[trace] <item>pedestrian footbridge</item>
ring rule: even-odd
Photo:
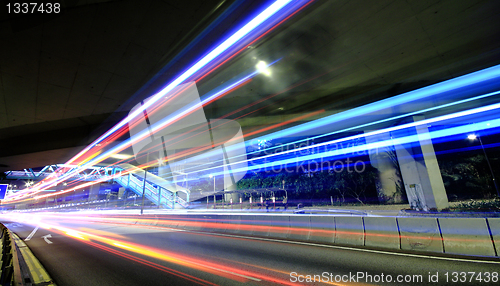
[[[155,205],[168,209],[183,208],[187,208],[189,204],[190,193],[189,189],[182,187],[154,174],[155,173],[145,171],[129,164],[121,164],[121,165],[110,167],[101,167],[95,166],[84,169],[80,169],[66,180],[73,183],[80,181],[95,181],[96,183],[108,181],[113,181],[126,188],[132,191],[139,196],[143,195]],[[15,179],[37,181],[44,179],[50,176],[58,176],[58,170],[65,167],[65,174],[82,167],[62,164],[46,166],[38,171],[31,169],[25,169],[21,171],[10,171],[6,172],[7,179]],[[73,168],[68,171],[67,168]]]

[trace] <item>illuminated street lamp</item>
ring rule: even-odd
[[[256,68],[258,72],[267,76],[271,76],[271,72],[269,68],[267,63],[263,61],[259,61],[256,66]]]
[[[473,141],[477,139],[478,139],[479,142],[481,146],[485,156],[485,158],[489,167],[492,177],[495,189],[498,197],[500,198],[500,194],[495,178],[494,174],[486,152],[481,139],[480,136],[473,134],[471,134],[466,137],[470,140]]]

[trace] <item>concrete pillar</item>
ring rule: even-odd
[[[420,209],[427,210],[433,210],[431,209],[441,210],[449,206],[446,191],[443,182],[441,174],[427,126],[423,125],[414,128],[406,129],[402,131],[391,132],[391,136],[395,139],[403,137],[416,135],[418,140],[417,142],[399,145],[395,145],[396,152],[403,180],[410,204],[413,204]],[[413,116],[410,121],[418,121],[425,118],[422,116]]]
[[[377,190],[379,201],[382,203],[397,204],[403,202],[403,197],[401,183],[401,179],[398,168],[395,162],[396,158],[396,154],[392,145],[385,147],[368,150],[371,165],[377,169],[379,173],[379,186],[377,186]],[[366,142],[367,144],[390,140],[391,138],[389,133],[384,133],[366,137]]]
[[[241,194],[239,193],[227,193],[229,194],[225,194],[225,202],[229,204],[232,197],[233,204],[239,204],[239,199],[241,196]],[[230,191],[234,191],[237,189],[235,184],[231,184],[223,191],[227,192]]]

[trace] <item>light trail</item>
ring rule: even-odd
[[[298,140],[288,143],[282,145],[284,146],[298,144],[311,140],[318,139],[329,136],[341,133],[358,130],[362,128],[365,128],[383,123],[393,122],[394,121],[415,115],[422,114],[433,111],[459,105],[465,103],[490,97],[500,94],[500,91],[496,91],[466,99],[460,100],[445,104],[412,112],[395,116],[380,120],[347,128],[311,137],[302,140]],[[278,149],[281,147],[271,147],[260,150],[248,153],[248,155],[262,153],[260,152],[271,151],[274,149]]]
[[[232,47],[268,20],[277,15],[277,18],[286,17],[273,27],[273,28],[282,23],[311,2],[284,0],[278,0],[270,5],[236,32],[230,36],[214,49],[212,50],[165,87],[154,95],[139,108],[132,113],[89,145],[67,162],[67,164],[71,164],[114,133],[119,130],[123,130],[127,123],[136,117],[153,104],[167,94],[177,86],[186,80]],[[32,195],[38,193],[40,188],[47,188],[56,183],[67,179],[71,176],[72,170],[68,175],[64,175],[55,182],[51,181],[45,184],[41,183],[33,193],[32,190],[21,191],[19,194]],[[281,10],[291,2],[295,2],[291,8],[292,10],[282,14],[278,13]],[[116,153],[124,149],[114,148]],[[109,156],[111,152],[104,153]]]
[[[57,225],[52,225],[41,221],[46,220],[56,220],[62,222],[68,221],[73,223],[77,221],[84,223],[92,222],[101,223],[111,223],[139,227],[165,229],[194,230],[202,234],[211,235],[210,232],[223,232],[228,230],[251,233],[258,236],[264,236],[269,233],[278,234],[299,234],[310,233],[313,237],[321,236],[327,238],[332,238],[336,235],[359,235],[360,231],[352,231],[333,229],[324,229],[322,225],[311,226],[304,227],[299,223],[295,223],[290,222],[290,225],[270,225],[265,215],[262,215],[262,220],[248,220],[244,216],[236,223],[229,219],[218,219],[218,220],[194,218],[180,218],[174,216],[164,215],[160,220],[155,216],[151,216],[145,215],[140,217],[134,216],[100,217],[99,216],[63,215],[59,213],[47,213],[36,215],[37,224],[41,227],[48,229],[57,229],[68,235],[81,239],[93,239],[110,245],[119,244],[124,248],[133,249],[141,246],[131,244],[125,241],[123,236],[108,232],[84,228],[84,231],[73,229],[63,228]],[[434,241],[443,241],[443,238],[439,237],[420,236],[416,235],[408,236],[400,234],[364,233],[365,236],[382,239],[387,238],[417,239],[423,241],[429,240]],[[449,238],[446,240],[451,241],[471,243],[479,243],[483,238]],[[32,218],[16,218],[21,222],[29,222]],[[209,232],[199,232],[206,228]],[[109,238],[109,236],[116,238],[116,239]]]
[[[250,42],[244,45],[244,47],[235,52],[230,56],[205,73],[202,76],[195,80],[196,82],[200,81],[217,69],[219,68],[228,62],[236,56],[261,39],[283,23],[291,18],[314,1],[315,0],[310,0],[310,1],[304,4],[300,4],[300,6],[292,13],[277,23],[272,27],[268,29],[263,33],[259,36]]]
[[[85,218],[80,214],[71,215],[54,213],[37,217],[41,228],[45,228],[69,237],[77,241],[119,256],[157,269],[182,278],[189,273],[193,283],[197,280],[196,275],[189,271],[174,270],[179,266],[211,274],[228,279],[233,283],[256,282],[277,283],[287,285],[297,285],[289,280],[291,271],[300,269],[286,269],[290,267],[297,267],[292,264],[285,264],[281,266],[263,263],[256,265],[226,258],[221,255],[199,257],[199,253],[187,254],[148,246],[141,243],[131,242],[118,237],[113,233],[74,226],[75,220],[83,223],[94,222],[121,224],[131,226],[136,223],[158,223],[167,225],[179,221],[159,220],[154,216],[134,218],[121,217],[117,220],[112,218],[96,217]],[[304,228],[292,223],[289,230],[286,226],[257,225],[269,223],[269,220],[253,221],[254,225],[250,225],[247,220],[243,219],[240,224],[231,225],[231,221],[207,220],[197,221],[186,221],[187,225],[181,220],[180,232],[189,227],[212,229],[213,233],[209,233],[201,231],[186,231],[191,235],[201,235],[209,237],[221,237],[241,241],[259,241],[265,244],[283,244],[279,247],[305,246],[321,247],[320,251],[347,250],[355,252],[376,254],[389,259],[398,259],[398,257],[406,257],[414,259],[423,259],[422,263],[430,262],[434,260],[449,261],[453,263],[468,263],[498,265],[500,262],[492,258],[485,260],[466,258],[419,254],[386,251],[367,248],[360,248],[302,241],[291,241],[269,237],[246,237],[245,235],[216,233],[224,231],[229,227],[239,231],[257,230],[261,226],[266,229],[265,233],[272,233],[276,234],[289,233],[296,229],[303,232]],[[318,229],[325,226],[320,224],[304,231],[311,231],[313,236],[317,236],[323,232],[332,239],[336,234],[352,234],[359,235],[359,232],[340,231],[334,228],[330,230]],[[170,227],[155,225],[135,225],[132,227],[163,231],[178,231]],[[30,224],[35,216],[22,214],[18,216],[12,215],[18,221]],[[437,241],[441,243],[442,237],[408,237],[401,235],[403,239],[409,238],[427,241]],[[388,235],[366,234],[367,236],[383,238],[400,236]],[[475,239],[455,239],[463,243],[475,243]],[[347,285],[370,285],[365,283],[350,283]],[[343,270],[336,268],[336,273],[341,275]],[[67,222],[74,225],[70,227],[62,226]],[[346,285],[342,283],[328,283],[332,285]],[[299,272],[307,272],[306,269]],[[161,262],[152,262],[157,260]]]
[[[54,185],[66,180],[82,170],[90,167],[129,147],[136,142],[150,135],[150,131],[154,133],[178,121],[198,109],[226,95],[249,82],[259,71],[255,71],[239,79],[228,82],[225,86],[204,96],[201,106],[197,104],[186,107],[179,112],[166,118],[154,125],[153,124],[152,130],[145,130],[142,132],[133,140],[129,139],[115,147],[98,156],[101,151],[93,154],[87,159],[85,164],[72,169],[68,172],[52,181],[41,183],[36,185],[36,188],[30,188],[28,193],[20,193],[16,196],[8,199],[12,202],[28,196],[32,196]],[[67,190],[54,193],[42,196],[40,198],[44,197],[55,196],[73,191],[77,189],[81,189],[103,181],[115,178],[117,176],[114,176],[92,182],[88,182],[71,188]],[[280,60],[277,60],[266,66],[269,67]],[[201,151],[197,149],[191,151],[191,153]],[[173,97],[173,96],[168,99],[167,104]],[[64,164],[67,166],[74,166],[69,164]],[[183,92],[181,91],[175,94],[180,94]]]
[[[133,169],[124,170],[120,173],[101,178],[94,181],[88,182],[74,186],[70,185],[67,190],[56,192],[50,194],[42,195],[35,197],[38,199],[50,197],[72,192],[76,190],[82,189],[98,183],[114,179],[134,172],[140,170],[147,168],[151,166],[150,162],[140,165]],[[323,111],[319,111],[308,114],[277,124],[268,127],[258,131],[253,132],[256,133],[254,134],[289,124],[296,121],[301,120],[308,117],[316,115],[321,113]],[[180,152],[174,156],[169,160],[174,160],[179,157],[181,157],[202,151],[212,149],[208,145],[207,147],[199,148],[192,150],[191,149],[183,152]],[[223,141],[217,142],[216,146],[220,145],[225,142]],[[42,191],[41,190],[35,193],[31,193],[28,195],[32,195]],[[17,198],[13,198],[10,200],[14,200]]]
[[[440,83],[369,104],[343,112],[306,123],[270,134],[260,138],[267,138],[270,140],[298,134],[307,130],[313,130],[317,128],[369,114],[391,107],[414,102],[434,96],[446,95],[446,96],[457,91],[462,97],[468,88],[480,86],[498,79],[500,76],[500,66],[495,66],[490,68],[466,75]],[[99,155],[91,154],[94,158],[84,160],[89,160],[79,168],[76,168],[67,172],[55,180],[37,184],[33,187],[27,190],[22,191],[15,196],[14,199],[19,199],[39,193],[44,188],[48,188],[54,184],[68,179],[74,174],[89,166],[96,164],[107,158],[111,155],[122,150],[133,143],[128,141]],[[357,139],[353,137],[347,137],[337,141],[331,141],[324,143],[290,150],[276,154],[251,159],[246,162],[256,162],[263,159],[270,158],[275,158],[303,150],[309,150],[317,147]],[[255,170],[261,167],[266,168],[278,165],[287,164],[294,164],[302,161],[313,160],[320,157],[303,156],[299,158],[281,159],[275,162],[252,166],[251,169]],[[220,53],[209,60],[207,58],[214,50],[176,79],[178,79],[190,73],[192,76],[206,65],[217,57]],[[392,120],[418,113],[415,111],[386,119],[379,120],[374,123],[368,123],[344,129],[344,131],[357,129]],[[165,95],[176,86],[171,86],[175,81],[168,85],[163,90],[156,94],[141,107],[142,110],[153,104],[152,100],[161,94]],[[112,133],[115,131],[123,132],[124,125],[116,126],[106,133],[104,138],[112,138],[107,136],[117,137],[120,133]],[[179,120],[170,118],[171,122],[167,120],[161,124],[155,126],[153,131],[157,131],[162,128]],[[433,131],[430,133],[432,138],[444,138],[444,134],[448,134],[443,130],[438,131]],[[441,108],[455,105],[471,101],[473,99],[463,99],[456,102],[446,104],[441,106]],[[468,128],[464,127],[461,129],[447,129],[449,130],[468,132],[475,131],[470,128],[471,124]],[[318,155],[330,157],[339,156],[343,154],[326,153],[324,152]],[[475,99],[497,95],[498,91],[474,98]],[[319,135],[315,138],[336,134],[342,131],[335,131],[323,135]],[[366,133],[362,135],[356,135],[361,138],[377,134],[374,133]],[[376,132],[388,132],[402,129],[383,129]],[[482,128],[477,130],[484,130],[499,127],[493,124],[487,128]],[[218,97],[204,100],[204,104],[208,104]],[[184,116],[193,111],[192,107],[188,107]],[[287,144],[291,145],[300,142],[304,142],[304,139]],[[192,70],[196,65],[201,65],[197,71]],[[426,111],[436,110],[436,107],[424,109]],[[96,141],[88,147],[92,148],[97,145]],[[389,146],[391,142],[383,142],[387,145],[379,145],[381,146]],[[207,168],[202,171],[209,171],[215,168]],[[462,133],[455,133],[448,136],[458,135]],[[77,159],[76,157],[68,162],[73,162]],[[220,48],[226,51],[231,47],[224,48]],[[270,129],[264,129],[258,133],[269,130]],[[82,157],[83,153],[77,156],[78,158]],[[74,191],[73,189],[65,191],[66,192]],[[55,193],[51,195],[57,195],[62,193]],[[419,122],[423,125],[424,120]],[[147,135],[145,130],[143,136]],[[236,148],[234,145],[229,148]],[[203,60],[207,62],[199,63]],[[217,173],[214,175],[219,175],[222,173]],[[282,3],[283,7],[287,4]],[[281,8],[275,11],[273,15]],[[237,40],[231,43],[235,44]],[[85,186],[89,186],[86,182]],[[266,150],[273,150],[271,148]],[[113,132],[109,133],[112,129]],[[261,23],[266,20],[262,20]],[[256,152],[250,154],[256,154]]]
[[[279,11],[288,4],[292,0],[278,0],[272,4],[262,12],[210,52],[192,66],[160,91],[154,95],[138,109],[129,115],[83,150],[74,157],[68,161],[69,164],[81,156],[91,148],[100,142],[120,128],[126,125],[129,121],[137,116],[158,100],[167,94],[177,86],[183,82],[217,57],[227,50],[241,39],[251,32],[268,19],[275,15]]]
[[[333,144],[336,144],[375,135],[404,129],[438,122],[461,117],[494,110],[500,108],[499,103],[487,106],[429,119],[388,128],[348,137],[310,146],[307,146],[286,151],[277,154],[273,154],[247,160],[247,162],[251,162],[275,157],[276,158],[282,157],[287,154],[300,152],[305,150],[314,149]],[[273,163],[267,163],[264,165],[255,165],[250,167],[250,170],[266,169],[270,167],[303,161],[313,160],[319,158],[338,156],[355,152],[350,147],[336,154],[323,152],[312,156],[304,156],[296,158],[292,158],[287,160],[278,160]],[[76,189],[84,188],[93,184],[114,178],[119,175],[106,178],[93,182],[83,184],[65,191],[41,196],[42,197],[54,196],[60,194],[70,192]],[[372,144],[366,147],[357,146],[355,151],[365,150],[393,145],[395,141],[391,140],[383,142],[378,142],[376,146]],[[444,130],[432,131],[430,137],[437,138],[444,137]],[[494,122],[487,122],[491,125],[482,124],[482,129],[490,129],[499,126]],[[406,143],[416,142],[419,140],[418,136],[411,136],[404,139]],[[459,133],[453,133],[449,136],[467,132],[476,131],[469,125],[466,130],[458,129],[453,130],[463,130]],[[212,167],[197,172],[198,174],[216,169]],[[497,92],[487,94],[488,96],[499,93]],[[216,172],[215,175],[222,175]],[[178,156],[183,156],[186,154],[182,154]],[[187,173],[192,175],[194,173]],[[486,96],[484,95],[478,98]]]
[[[66,219],[72,222],[76,219],[81,220],[84,218],[71,216],[66,217],[56,216],[48,215],[39,216],[38,226],[75,239],[81,242],[92,246],[144,264],[155,268],[160,267],[173,273],[180,277],[185,276],[192,279],[210,283],[206,281],[162,265],[152,262],[141,257],[156,259],[166,262],[213,274],[222,277],[241,283],[248,281],[265,281],[285,285],[296,285],[287,280],[268,276],[257,272],[249,271],[215,262],[165,250],[110,237],[110,235],[92,233],[94,231],[83,231],[72,228],[60,226]],[[30,215],[13,217],[14,221],[25,222],[32,220]],[[56,218],[58,223],[50,223],[50,217]],[[134,226],[137,227],[146,227],[144,226]]]
[[[304,150],[320,148],[320,147],[343,142],[347,142],[355,139],[404,129],[438,122],[484,112],[495,110],[500,108],[500,103],[447,115],[406,124],[358,135],[347,137],[341,139],[330,141],[315,145],[294,149],[279,153],[250,159],[247,161],[250,162],[275,157],[282,157],[288,153],[296,153]],[[336,154],[322,152],[313,156],[294,158],[286,160],[277,160],[274,164],[266,163],[265,166],[257,165],[250,167],[250,170],[272,167],[278,165],[285,165],[291,163],[297,163],[301,161],[313,160],[319,158],[338,156],[343,154],[347,154],[355,152],[352,148],[348,148]],[[453,128],[453,130],[461,130],[460,133],[446,133],[445,130],[432,131],[430,137],[437,138],[459,134],[467,132],[476,131],[469,125],[461,129]],[[92,182],[86,183],[62,192],[40,196],[42,198],[70,192],[76,189],[80,189],[102,181],[108,180],[125,174],[124,173]],[[355,151],[365,150],[373,148],[378,148],[393,145],[395,140],[387,141],[369,145],[367,147],[357,146]],[[490,129],[499,126],[495,121],[489,121],[481,125],[482,129]],[[401,138],[397,139],[407,143],[416,142],[420,139],[416,135],[405,138]],[[214,170],[212,168],[208,168],[199,172]],[[220,175],[219,172],[214,175]],[[126,174],[129,172],[123,172]]]
[[[247,152],[246,156],[249,155],[258,154],[263,152],[268,153],[278,149],[288,148],[288,146],[293,146],[304,142],[345,132],[357,130],[382,123],[389,122],[411,116],[437,110],[459,105],[465,103],[490,97],[500,94],[500,91],[496,91],[485,94],[449,103],[401,115],[377,121],[351,127],[312,137],[291,142],[275,147],[266,148],[261,150],[251,152]],[[344,138],[339,141],[323,143],[323,144],[333,144],[343,142],[348,142],[348,141],[369,136],[366,132],[365,134]],[[298,152],[318,148],[319,144],[314,144],[316,145],[307,146],[300,148],[294,148],[288,152]],[[302,125],[290,128],[287,131],[292,131],[296,129],[302,128]],[[233,146],[228,147],[230,148],[241,148],[240,144]],[[274,138],[276,137],[267,135],[264,137],[259,138]],[[392,130],[379,131],[378,134],[387,132]],[[240,159],[237,155],[236,157],[231,157],[231,159]],[[204,154],[208,157],[211,154]],[[189,173],[189,168],[185,170]],[[221,160],[216,162],[218,163],[222,162]],[[205,169],[206,171],[210,171],[210,169]],[[254,141],[259,139],[253,139]],[[375,133],[370,135],[375,135]]]
[[[144,130],[134,139],[129,138],[120,144],[98,156],[92,155],[90,160],[83,165],[73,169],[56,178],[54,180],[42,183],[33,188],[20,192],[14,197],[7,199],[11,202],[28,196],[32,196],[52,186],[68,179],[82,170],[91,167],[108,158],[112,155],[121,151],[129,147],[136,142],[150,135],[150,130]],[[200,105],[196,104],[184,108],[179,112],[174,115],[170,116],[152,126],[152,132],[156,132],[174,123],[205,105],[229,93],[230,91],[240,87],[249,81],[254,76],[259,72],[255,71],[240,79],[230,83],[229,85],[215,92],[210,93],[202,100]],[[94,183],[86,183],[78,187],[78,189],[103,181],[102,180]],[[51,194],[47,196],[56,196],[56,195],[72,191],[74,189]],[[70,165],[68,162],[66,165]]]
[[[366,133],[329,141],[318,144],[285,151],[275,154],[271,154],[250,159],[245,162],[251,163],[255,161],[281,157],[285,155],[312,149],[319,149],[319,147],[351,141],[355,139],[401,130],[428,124],[441,122],[462,117],[500,109],[500,103],[464,111],[446,115],[424,120],[396,126]],[[280,165],[285,166],[286,164],[312,160],[320,158],[325,158],[339,156],[367,150],[373,150],[383,147],[418,142],[423,139],[421,135],[412,135],[404,137],[351,147],[345,148],[339,150],[318,152],[317,154],[309,155],[288,159],[277,159],[276,161],[252,166],[248,170],[257,170]],[[453,127],[435,131],[430,131],[426,137],[430,138],[442,138],[459,134],[495,128],[500,126],[500,119],[496,119],[458,127]],[[198,172],[208,172],[212,171],[212,175],[224,175],[219,171],[215,171],[215,167],[210,167]],[[245,170],[236,169],[232,172],[240,172]],[[235,165],[241,162],[230,163],[227,165]]]

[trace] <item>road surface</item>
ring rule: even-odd
[[[3,218],[3,223],[23,239],[59,286],[98,285],[238,285],[244,283],[248,285],[273,285],[277,284],[294,285],[449,285],[498,285],[498,275],[500,271],[500,260],[494,259],[488,261],[457,257],[430,255],[417,255],[403,252],[393,253],[380,250],[304,243],[273,239],[263,239],[232,235],[210,234],[201,232],[185,231],[168,228],[90,222],[83,220],[50,217],[39,220],[15,220]]]

